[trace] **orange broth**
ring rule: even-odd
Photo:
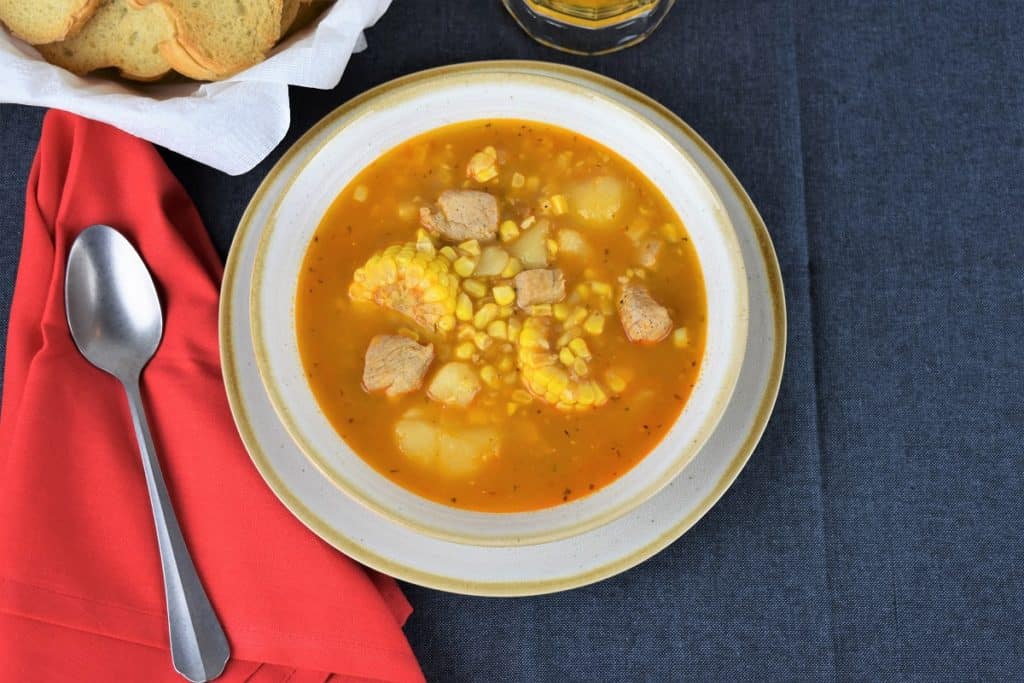
[[[401,144],[374,161],[343,189],[324,216],[307,251],[296,294],[297,337],[307,378],[324,414],[353,450],[383,476],[417,494],[453,507],[492,512],[515,512],[544,508],[583,497],[622,476],[656,446],[677,419],[695,383],[704,351],[707,307],[701,268],[681,221],[657,187],[628,162],[604,146],[568,130],[528,121],[498,119],[462,123],[433,130]],[[434,402],[423,388],[395,398],[365,391],[362,384],[364,354],[374,335],[403,333],[434,345],[435,355],[424,384],[470,340],[472,321],[460,321],[452,331],[427,330],[400,314],[347,296],[354,272],[387,246],[417,241],[420,207],[429,206],[447,189],[477,189],[497,196],[501,221],[532,226],[547,220],[550,266],[563,270],[569,298],[557,312],[583,307],[605,320],[601,333],[583,335],[592,357],[587,370],[608,393],[605,405],[566,411],[524,391],[511,341],[500,339],[464,361],[481,371],[489,366],[498,374],[493,386],[485,384],[466,408]],[[395,435],[396,424],[415,407],[437,428],[456,434],[484,425],[497,439],[496,448],[456,472],[406,456]],[[593,293],[608,286],[617,291],[624,277],[638,278],[671,314],[674,332],[659,343],[642,345],[628,341],[615,311]],[[611,218],[598,226],[583,218],[590,196],[573,190],[596,178],[611,179],[622,189],[622,199]],[[497,176],[482,182],[466,175],[469,160],[490,146],[496,154]],[[661,244],[653,267],[639,266],[640,245]],[[577,232],[586,249],[560,249],[566,229]],[[509,326],[531,314],[516,309],[506,318]],[[483,278],[488,287],[508,282],[508,278]],[[516,241],[498,239],[494,244],[510,246]],[[474,299],[477,309],[490,299]],[[591,296],[580,297],[580,284]],[[519,239],[535,226],[521,229]]]

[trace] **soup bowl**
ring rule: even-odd
[[[252,332],[258,368],[272,404],[289,433],[308,459],[346,494],[378,513],[424,533],[460,543],[476,545],[516,545],[546,542],[578,534],[621,516],[655,494],[685,468],[717,425],[731,397],[742,364],[747,335],[748,304],[747,281],[736,235],[721,202],[695,163],[676,144],[635,112],[585,87],[553,77],[509,72],[500,76],[483,73],[429,77],[381,88],[342,116],[329,115],[316,129],[330,133],[308,162],[293,174],[264,225],[255,261],[250,306]],[[696,383],[677,420],[651,452],[615,481],[584,497],[552,507],[526,512],[479,512],[449,507],[423,498],[381,476],[342,439],[321,410],[306,377],[297,341],[295,295],[305,252],[323,216],[342,189],[366,166],[395,146],[422,133],[454,123],[490,118],[531,120],[572,130],[614,150],[657,185],[685,225],[701,265],[707,296],[706,348]],[[309,134],[297,146],[311,145]]]

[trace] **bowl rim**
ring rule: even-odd
[[[334,129],[309,151],[306,159],[284,183],[260,229],[249,293],[250,327],[258,372],[275,413],[299,450],[337,488],[373,512],[416,531],[448,541],[475,546],[512,546],[544,543],[572,537],[608,523],[643,504],[676,478],[701,450],[722,419],[731,400],[745,358],[749,313],[746,269],[736,231],[719,195],[696,161],[676,140],[636,110],[582,83],[565,80],[549,73],[528,73],[499,67],[505,62],[482,62],[499,70],[454,72],[462,79],[488,83],[497,79],[539,83],[582,95],[633,120],[668,145],[693,171],[694,182],[700,184],[716,209],[714,220],[723,238],[726,255],[736,276],[734,307],[738,316],[727,329],[731,352],[724,360],[726,370],[695,437],[675,449],[660,477],[618,503],[581,520],[573,520],[536,533],[498,534],[482,536],[452,531],[399,512],[374,498],[331,464],[308,439],[274,381],[261,320],[261,296],[265,259],[281,205],[300,177],[326,147],[355,122],[374,115],[383,106],[398,106],[424,91],[450,81],[449,68],[482,64],[478,62],[429,70],[380,84],[328,113],[297,140],[285,154],[301,151],[326,128]],[[392,482],[370,466],[372,473],[416,497],[436,505],[442,505]],[[532,512],[494,513],[466,510],[476,515],[501,517]],[[338,435],[338,439],[357,457],[362,457]],[[612,146],[612,150],[632,163],[631,159]],[[559,509],[570,503],[545,509]]]

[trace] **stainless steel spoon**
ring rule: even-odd
[[[163,328],[161,307],[153,282],[140,256],[119,232],[109,226],[97,225],[84,230],[73,243],[68,260],[65,283],[65,300],[68,323],[76,345],[89,362],[120,380],[126,390],[131,416],[139,446],[155,523],[164,581],[173,666],[178,672],[191,682],[211,681],[222,673],[229,657],[229,645],[196,572],[171,505],[146,420],[139,388],[140,374],[155,352],[161,340]]]

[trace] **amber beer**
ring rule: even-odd
[[[581,24],[600,23],[621,23],[641,14],[655,9],[662,0],[526,0],[526,4],[538,12],[568,22],[577,22]]]
[[[625,48],[640,42],[654,31],[673,4],[675,0],[503,0],[506,7],[524,29],[539,42],[566,51],[588,54],[600,54]]]

